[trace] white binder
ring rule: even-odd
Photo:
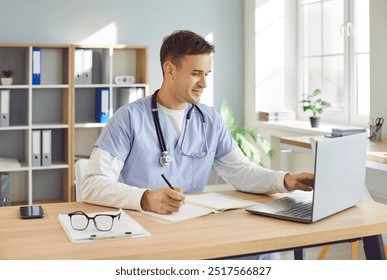
[[[81,49],[77,49],[75,50],[74,59],[74,83],[77,84],[83,84],[83,50]]]
[[[83,51],[83,84],[92,84],[92,53],[93,51],[89,49]]]
[[[92,84],[92,64],[93,50],[89,49],[76,49],[75,51],[74,62],[74,80],[75,84]]]
[[[51,149],[52,143],[52,131],[48,129],[44,130],[42,130],[42,166],[50,166],[52,162],[52,147]]]
[[[32,166],[41,166],[41,130],[33,130],[32,133]]]
[[[10,126],[9,125],[9,121],[10,101],[10,90],[1,90],[0,93],[0,127]]]

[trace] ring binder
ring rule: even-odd
[[[33,130],[32,133],[32,166],[41,166],[41,131],[39,130]]]
[[[107,123],[110,117],[109,110],[109,88],[99,88],[97,89],[96,100],[96,121],[102,123]]]
[[[74,62],[75,74],[74,78],[75,84],[92,84],[92,77],[93,55],[93,50],[89,49],[76,49],[75,52]]]
[[[1,90],[0,93],[0,127],[4,127],[9,126],[9,122],[10,100],[10,90]]]
[[[47,130],[42,130],[42,166],[50,166],[52,162],[51,152],[52,138],[52,132],[53,131],[45,129]]]
[[[41,48],[33,48],[32,53],[32,84],[35,85],[40,85],[41,83]]]

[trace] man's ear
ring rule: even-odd
[[[166,61],[163,65],[164,72],[166,77],[168,77],[172,79],[173,80],[174,80],[174,76],[176,68],[174,64],[170,61]]]

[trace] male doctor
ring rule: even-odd
[[[124,106],[115,112],[95,144],[81,187],[84,201],[91,203],[120,208],[151,211],[163,214],[178,212],[185,198],[184,193],[203,192],[213,165],[221,177],[238,190],[262,194],[300,190],[309,191],[313,189],[314,175],[308,173],[294,174],[266,169],[250,161],[245,157],[228,131],[220,116],[214,108],[199,103],[203,91],[206,87],[206,78],[212,69],[212,56],[214,46],[198,35],[190,31],[176,31],[164,39],[160,52],[160,59],[163,75],[162,87],[152,95]],[[169,188],[161,176],[163,173],[174,188]]]

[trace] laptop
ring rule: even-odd
[[[354,206],[363,200],[365,189],[366,156],[367,148],[367,133],[360,133],[358,134],[335,138],[313,139],[312,144],[314,150],[315,160],[314,172],[315,176],[314,190],[310,192],[296,191],[282,198],[265,203],[260,203],[247,208],[246,211],[255,214],[304,223],[312,223]]]

